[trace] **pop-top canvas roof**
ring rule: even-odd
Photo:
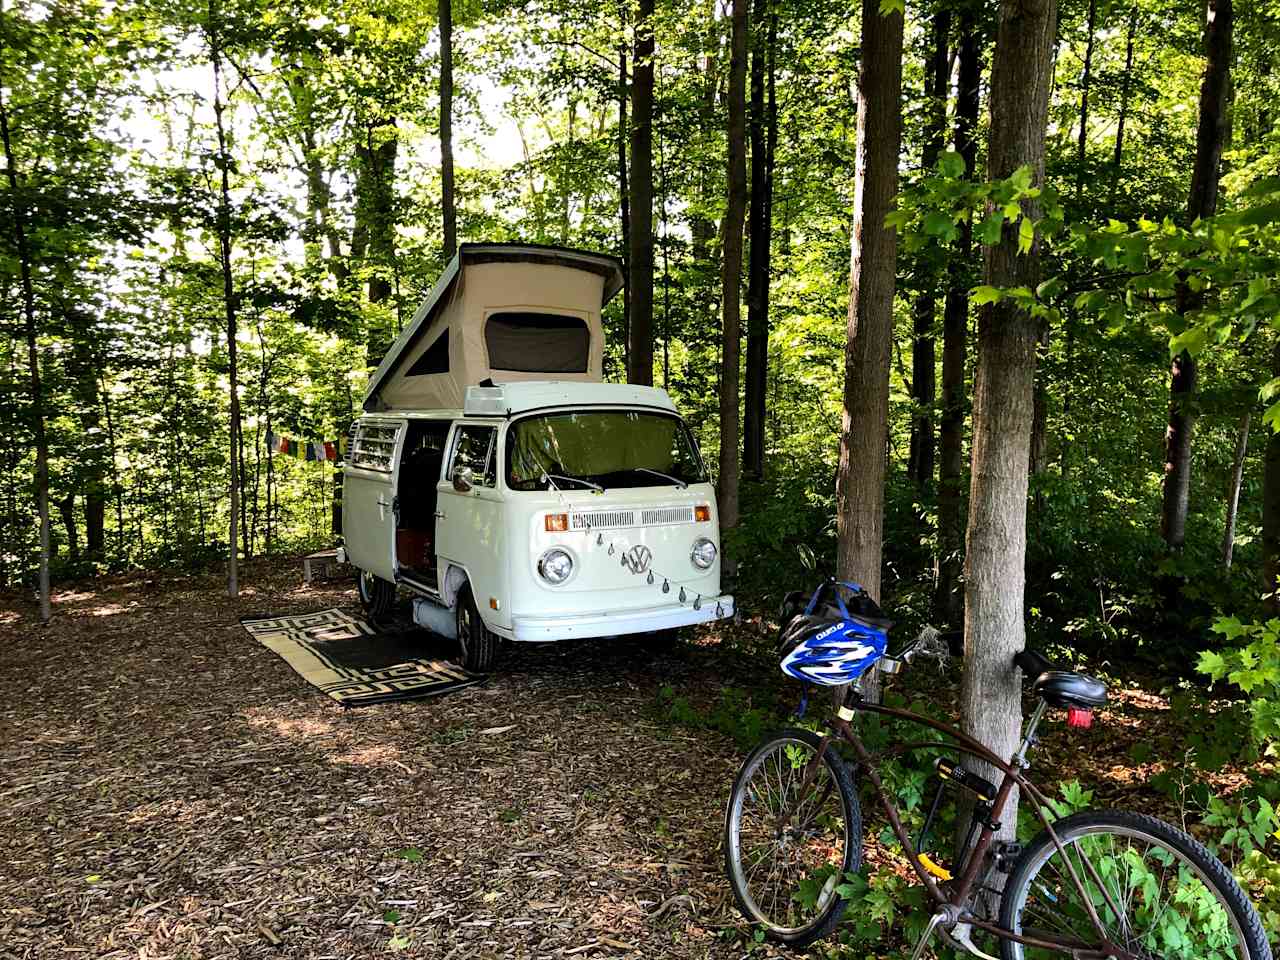
[[[365,411],[462,409],[467,387],[489,379],[496,383],[533,380],[596,382],[602,379],[603,336],[601,309],[622,286],[621,263],[611,256],[561,248],[520,244],[463,244],[372,376],[364,402]]]

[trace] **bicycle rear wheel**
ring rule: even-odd
[[[846,874],[860,868],[862,831],[859,802],[847,769],[832,745],[827,747],[811,783],[804,785],[805,770],[819,749],[821,738],[806,730],[786,729],[764,740],[747,758],[735,779],[726,814],[726,869],[738,905],[748,919],[761,925],[769,938],[795,946],[805,946],[827,935],[838,924],[846,904],[836,891]]]
[[[1015,865],[1001,899],[1001,926],[1023,936],[1079,941],[1082,946],[1097,947],[1100,941],[1085,899],[1070,875],[1074,869],[1110,941],[1135,957],[1189,960],[1271,960],[1272,956],[1257,913],[1226,867],[1193,837],[1153,817],[1129,812],[1104,811],[1075,814],[1052,824],[1064,849],[1060,853],[1047,832],[1040,833],[1027,847]],[[1003,960],[1045,960],[1063,957],[1063,953],[1002,940]]]

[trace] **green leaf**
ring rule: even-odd
[[[423,861],[423,855],[421,851],[414,847],[410,847],[398,851],[395,855],[410,862],[416,863]]]
[[[932,236],[946,237],[955,232],[953,221],[949,215],[934,211],[926,214],[923,223],[924,232]]]
[[[994,245],[1000,242],[1004,220],[1004,215],[999,211],[992,211],[981,223],[978,230],[980,242],[986,245]]]
[[[394,924],[398,922],[401,918],[401,914],[397,911],[393,909],[389,909],[383,913],[382,918],[385,923]]]
[[[408,948],[411,944],[411,940],[407,935],[397,934],[389,939],[387,946],[390,950],[397,951],[402,951]]]
[[[979,307],[989,303],[997,302],[1002,296],[1002,291],[997,287],[985,285],[981,285],[973,289],[970,294],[973,305]]]
[[[1018,251],[1021,255],[1029,252],[1035,239],[1035,227],[1031,220],[1024,216],[1019,224]]]
[[[1224,676],[1227,668],[1226,662],[1220,654],[1210,651],[1202,651],[1195,669],[1199,672],[1209,675],[1212,679],[1216,680]]]
[[[882,16],[888,16],[895,13],[905,15],[905,0],[880,0],[879,7],[879,14]]]
[[[957,151],[944,151],[938,161],[938,170],[944,177],[953,178],[959,178],[964,176],[966,171],[964,159]]]

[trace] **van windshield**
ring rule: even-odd
[[[705,469],[686,425],[678,417],[632,411],[585,411],[529,417],[516,422],[508,432],[506,447],[507,486],[515,490],[547,490],[551,484],[561,488],[679,486],[706,481]]]

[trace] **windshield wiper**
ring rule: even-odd
[[[662,472],[648,468],[638,467],[636,468],[631,468],[633,472],[638,472],[650,474],[670,481],[675,484],[681,489],[688,489],[688,483],[678,478]]]
[[[542,473],[543,478],[548,480],[549,484],[553,480],[559,480],[581,484],[589,488],[599,492],[604,492],[604,487],[591,481],[579,477],[554,474]],[[556,489],[554,483],[550,485]]]

